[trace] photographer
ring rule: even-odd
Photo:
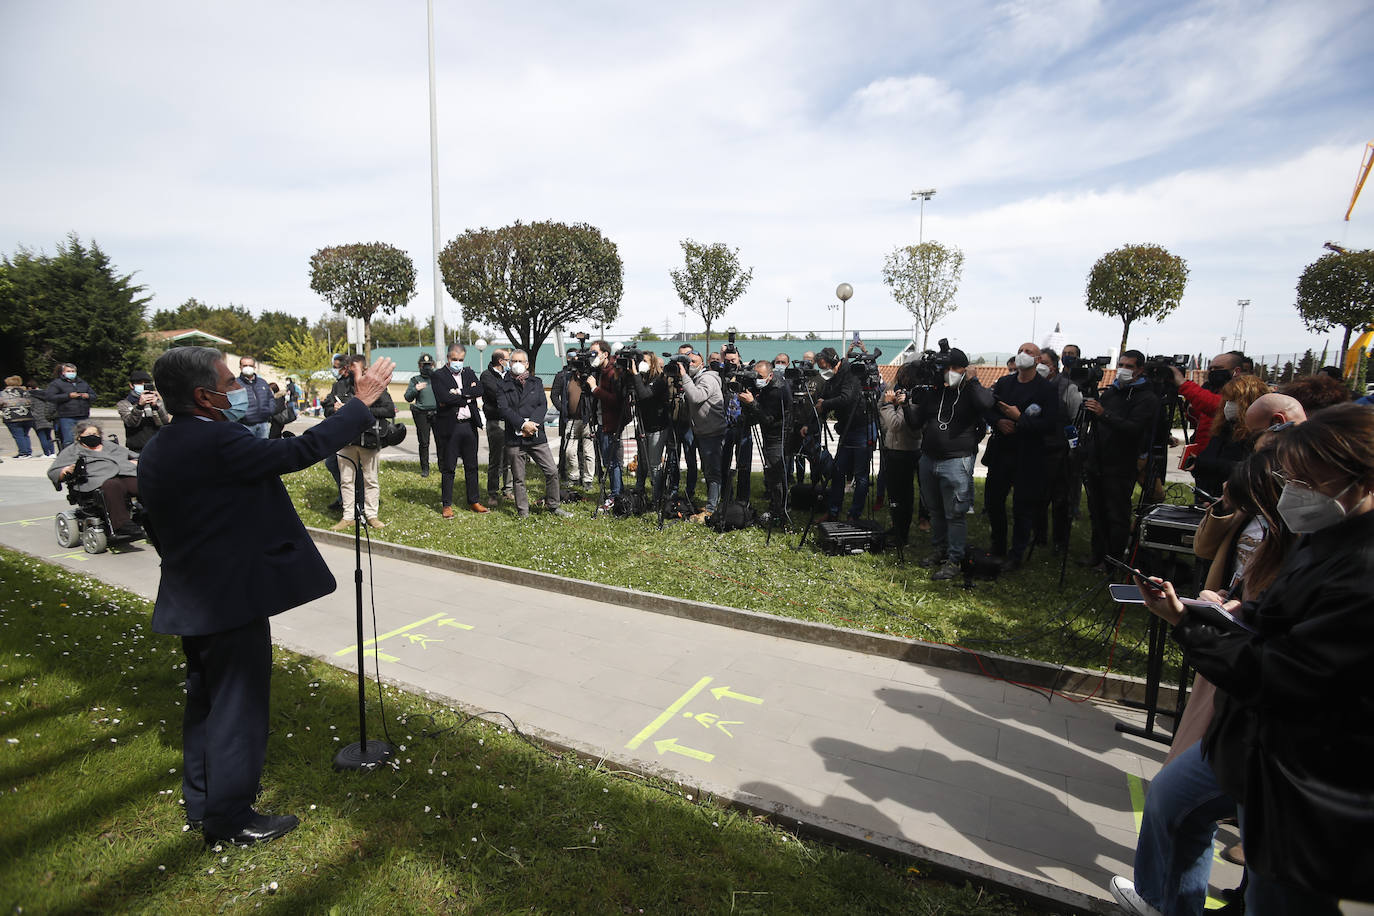
[[[1053,551],[1057,554],[1067,551],[1071,511],[1077,507],[1081,492],[1080,467],[1076,460],[1078,452],[1069,448],[1064,427],[1073,424],[1083,401],[1083,393],[1059,369],[1059,355],[1051,348],[1044,348],[1039,355],[1036,371],[1057,390],[1059,399],[1060,421],[1046,431],[1044,439],[1045,463],[1048,483],[1046,498],[1036,510],[1034,524],[1034,544],[1045,545],[1053,533]]]
[[[603,504],[602,509],[612,509],[616,497],[621,493],[623,482],[621,433],[628,419],[625,401],[621,390],[622,378],[607,344],[603,339],[591,344],[594,372],[589,381],[591,394],[596,398],[600,415],[600,424],[595,436],[602,467],[607,474],[608,494]]]
[[[486,506],[495,508],[498,504],[498,495],[508,500],[512,499],[511,470],[506,458],[506,430],[502,420],[502,410],[499,400],[507,373],[508,350],[498,348],[493,350],[488,367],[479,378],[483,388],[482,409],[485,420],[486,437],[488,448],[487,493]]]
[[[505,460],[512,470],[513,496],[519,518],[528,518],[530,511],[526,482],[526,459],[534,461],[545,475],[545,504],[551,513],[564,518],[572,517],[571,513],[561,508],[558,470],[548,443],[544,425],[546,402],[542,381],[529,371],[526,351],[516,349],[509,354],[509,371],[501,381],[499,392],[486,391],[483,398],[499,404],[499,420],[505,424]]]
[[[945,361],[930,368],[939,375],[931,380],[902,408],[908,427],[921,431],[920,490],[931,512],[932,553],[924,561],[924,565],[937,568],[931,578],[938,581],[952,579],[959,575],[967,544],[967,516],[974,497],[974,464],[979,444],[986,433],[985,415],[994,407],[994,397],[969,370],[969,360],[964,351],[954,348],[949,350]]]
[[[117,411],[125,427],[124,444],[129,451],[139,453],[157,431],[170,421],[170,416],[161,398],[157,393],[151,377],[145,370],[135,370],[129,375],[130,392],[117,403]]]
[[[679,410],[672,427],[674,437],[686,466],[686,496],[695,503],[698,478],[698,459],[695,436],[690,420],[689,411]],[[671,495],[679,492],[681,471],[680,462],[671,458],[667,470],[666,488]],[[670,417],[675,396],[681,397],[680,383],[673,381],[674,377],[669,371],[669,365],[665,364],[664,368],[670,379],[669,403]],[[691,344],[682,343],[677,349],[677,360],[689,361],[694,349]]]
[[[823,382],[815,368],[810,354],[785,370],[793,375],[788,381],[791,389],[793,406],[785,449],[785,453],[795,463],[789,466],[789,473],[795,472],[795,480],[800,483],[805,481],[808,461],[811,468],[811,483],[818,486],[820,475],[820,463],[817,459],[821,437],[821,425],[815,409],[815,402],[819,397]],[[808,431],[804,436],[803,427]]]
[[[774,373],[772,364],[765,360],[758,360],[754,366],[753,389],[743,388],[738,395],[742,408],[742,422],[750,426],[758,425],[760,435],[765,487],[768,495],[770,519],[785,518],[784,456],[783,452],[785,411],[788,400],[781,373]]]
[[[737,474],[735,499],[746,502],[750,499],[753,441],[751,430],[748,424],[741,419],[742,408],[738,394],[730,383],[735,374],[743,370],[741,358],[732,340],[723,348],[721,377],[726,387],[725,393],[727,426],[722,451],[722,481],[728,486],[731,464],[735,465]]]
[[[724,403],[719,374],[706,369],[702,355],[692,352],[685,372],[681,363],[673,362],[675,376],[680,380],[694,438],[700,453],[701,465],[707,481],[707,495],[705,507],[690,519],[701,524],[714,514],[719,503],[721,492],[721,453],[726,425]]]
[[[593,455],[590,424],[591,400],[581,397],[582,386],[572,362],[574,355],[570,354],[566,365],[556,374],[552,383],[550,394],[553,405],[559,412],[560,451],[559,456],[560,481],[564,483],[577,483],[586,488],[594,482],[595,463]],[[572,444],[572,467],[567,454],[570,440]]]
[[[835,459],[826,495],[828,512],[816,520],[822,522],[840,517],[847,478],[854,480],[854,490],[848,518],[856,522],[862,514],[869,487],[872,450],[866,404],[861,379],[849,361],[841,360],[834,348],[826,347],[817,355],[817,364],[825,381],[816,405],[817,415],[823,423],[829,414],[835,418],[838,440]],[[809,428],[803,428],[803,437],[809,432]]]
[[[1245,365],[1250,362],[1242,351],[1229,351],[1213,357],[1209,365],[1207,378],[1203,385],[1187,380],[1182,370],[1176,366],[1170,366],[1178,393],[1187,405],[1188,417],[1195,429],[1194,439],[1184,456],[1185,468],[1190,469],[1193,457],[1205,449],[1212,434],[1213,418],[1222,405],[1221,390],[1224,385],[1238,375],[1245,374]]]
[[[381,445],[374,426],[364,430],[348,444],[338,450],[343,518],[333,526],[333,530],[342,531],[352,527],[357,506],[356,490],[359,473],[362,479],[364,521],[368,526],[379,529],[385,526],[378,517],[379,501],[379,454]],[[355,397],[357,384],[367,370],[366,358],[361,353],[347,357],[342,374],[323,403],[324,412],[327,417]],[[389,394],[384,389],[369,406],[374,421],[394,419],[396,413],[394,404]]]
[[[921,361],[913,360],[902,365],[895,376],[893,389],[884,392],[878,418],[884,429],[884,478],[892,506],[890,514],[891,525],[887,535],[888,543],[903,548],[907,543],[916,501],[915,478],[919,467],[921,440],[921,427],[908,425],[904,408],[908,400],[907,391],[920,385]]]
[[[653,490],[653,505],[658,505],[662,495],[665,474],[663,459],[670,420],[668,413],[669,390],[661,359],[656,353],[644,352],[637,367],[638,371],[631,378],[635,401],[635,408],[639,421],[638,427],[636,489],[642,495],[645,491],[646,475],[651,475]]]
[[[1079,432],[1084,441],[1084,480],[1092,529],[1091,554],[1083,564],[1105,573],[1104,557],[1122,558],[1132,527],[1132,495],[1137,476],[1138,458],[1151,447],[1161,402],[1142,372],[1146,360],[1139,350],[1127,350],[1120,356],[1115,381],[1097,397],[1084,399],[1085,418],[1090,415],[1088,430]]]

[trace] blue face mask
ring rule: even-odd
[[[66,380],[71,381],[75,380],[77,376],[77,373],[73,371],[67,371],[63,373],[63,376]]]
[[[145,386],[141,384],[136,384],[133,386],[133,390],[136,395],[141,395],[145,393]]]
[[[246,415],[248,403],[248,393],[246,389],[239,388],[226,392],[219,392],[227,397],[229,405],[223,408],[217,408],[226,421],[235,422],[240,421]]]
[[[449,368],[455,373],[459,372],[463,369],[464,365],[462,360],[449,360]]]

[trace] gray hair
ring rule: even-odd
[[[82,420],[76,426],[74,431],[78,434],[88,429],[94,429],[103,440],[104,436],[103,428],[99,423],[89,420]]]
[[[447,353],[451,358],[455,353],[460,353],[464,358],[466,355],[466,346],[460,343],[454,343],[449,346]]]
[[[192,346],[184,346],[168,350],[158,358],[153,367],[153,374],[155,383],[169,413],[176,415],[192,414],[198,409],[193,396],[195,390],[199,388],[218,390],[219,380],[217,365],[224,364],[224,354],[215,348]]]

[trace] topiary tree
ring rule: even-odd
[[[416,293],[416,269],[407,253],[386,243],[374,242],[324,247],[310,258],[310,287],[334,309],[364,321],[364,353],[370,364],[371,330],[371,317],[379,312],[388,314],[405,305]]]
[[[1145,320],[1162,320],[1178,307],[1187,281],[1188,268],[1184,260],[1156,244],[1134,244],[1106,253],[1095,263],[1088,276],[1085,305],[1091,310],[1122,320],[1123,330],[1119,352],[1126,350],[1130,328],[1135,322]]]
[[[1326,254],[1305,268],[1297,284],[1297,310],[1308,329],[1316,333],[1323,333],[1335,326],[1344,329],[1339,364],[1345,368],[1352,332],[1374,325],[1374,250],[1364,249]]]

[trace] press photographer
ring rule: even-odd
[[[551,385],[550,398],[560,417],[560,444],[559,455],[560,481],[575,483],[587,488],[593,484],[596,464],[593,454],[594,443],[591,422],[594,405],[593,399],[582,397],[587,377],[591,371],[591,353],[584,348],[568,352],[564,366],[555,376]],[[572,459],[570,464],[568,454],[570,441],[572,448]],[[587,335],[579,333],[578,339],[584,343]]]
[[[588,378],[588,389],[596,400],[599,414],[599,424],[595,424],[597,447],[602,469],[606,474],[607,493],[602,504],[602,509],[611,509],[622,488],[622,457],[621,434],[628,418],[624,394],[621,389],[623,378],[612,357],[609,345],[603,340],[597,340],[590,345],[593,372]]]
[[[921,427],[908,425],[904,411],[914,389],[919,392],[924,374],[929,370],[920,360],[913,360],[902,365],[895,376],[894,387],[883,394],[879,416],[884,432],[884,482],[891,501],[891,526],[886,535],[887,543],[899,547],[906,546],[917,497],[915,481],[919,468],[921,437]]]
[[[826,496],[827,513],[818,518],[818,522],[840,518],[846,482],[851,478],[855,484],[848,517],[855,522],[861,517],[869,487],[873,444],[870,438],[868,407],[861,378],[849,361],[841,360],[833,348],[826,347],[816,356],[821,378],[825,380],[816,404],[817,414],[822,424],[829,415],[834,417],[838,441]],[[802,428],[803,437],[809,432],[809,428]]]
[[[171,420],[150,374],[142,370],[135,370],[130,375],[129,382],[130,392],[117,403],[117,410],[125,428],[124,445],[130,452],[138,454],[155,433]]]
[[[1067,376],[1059,371],[1059,356],[1051,347],[1041,350],[1036,371],[1058,391],[1060,422],[1046,431],[1044,438],[1045,462],[1047,474],[1047,498],[1036,511],[1034,529],[1034,543],[1039,546],[1048,542],[1052,534],[1054,552],[1058,554],[1067,551],[1072,509],[1078,505],[1081,492],[1081,464],[1078,450],[1069,448],[1067,427],[1076,427],[1076,419],[1084,399],[1082,391]]]
[[[664,494],[665,468],[663,459],[668,438],[671,434],[669,411],[669,381],[664,373],[662,358],[651,352],[643,352],[640,357],[636,370],[631,376],[636,424],[638,463],[636,473],[636,490],[643,495],[646,487],[646,477],[651,475],[653,505],[658,506]]]
[[[1244,366],[1250,362],[1242,351],[1228,351],[1213,357],[1209,364],[1207,378],[1202,385],[1187,379],[1181,367],[1172,367],[1174,384],[1187,406],[1189,420],[1193,425],[1196,432],[1190,449],[1185,452],[1184,469],[1190,469],[1193,456],[1205,449],[1212,434],[1212,420],[1222,403],[1220,394],[1222,387],[1238,375],[1245,374]]]
[[[698,457],[695,436],[683,398],[678,370],[685,370],[694,351],[692,345],[684,343],[679,345],[676,354],[663,353],[665,361],[663,368],[669,384],[668,410],[671,422],[671,437],[668,452],[666,487],[668,494],[678,494],[680,487],[681,463],[686,463],[686,485],[685,496],[695,503],[698,478]]]
[[[724,401],[719,374],[706,369],[702,356],[695,352],[690,355],[685,369],[681,362],[676,360],[669,364],[670,376],[678,380],[681,385],[685,404],[701,461],[701,467],[707,481],[707,495],[704,509],[692,516],[692,522],[705,522],[718,509],[721,493],[721,453],[726,425]]]
[[[792,402],[788,418],[788,428],[785,443],[785,455],[789,460],[789,475],[795,468],[795,481],[805,482],[807,464],[811,466],[811,484],[818,485],[820,481],[820,468],[817,459],[821,434],[821,424],[816,412],[815,404],[824,383],[810,358],[805,358],[785,367],[784,378],[790,389]]]
[[[773,372],[773,365],[766,360],[755,362],[751,387],[742,387],[738,395],[742,408],[743,422],[758,429],[764,474],[764,482],[768,497],[768,512],[771,519],[780,520],[786,517],[786,494],[784,464],[785,415],[788,399],[782,376]]]
[[[1084,480],[1092,529],[1091,554],[1083,564],[1105,573],[1104,557],[1122,559],[1132,527],[1132,495],[1136,481],[1139,458],[1148,452],[1154,439],[1160,400],[1142,373],[1145,357],[1139,350],[1127,350],[1119,357],[1115,382],[1095,397],[1084,398],[1083,410],[1088,428],[1079,430],[1084,456]]]
[[[926,566],[938,567],[931,577],[936,581],[958,577],[967,546],[967,515],[974,497],[973,474],[978,447],[987,431],[984,417],[994,408],[994,397],[969,370],[969,360],[964,351],[954,347],[938,355],[927,353],[917,386],[908,391],[904,412],[908,426],[921,430],[920,487],[931,513],[932,554],[924,560]]]
[[[720,373],[724,386],[727,425],[722,450],[722,463],[721,476],[724,486],[729,486],[732,463],[736,469],[735,498],[741,501],[749,501],[751,492],[752,455],[754,446],[750,425],[741,418],[741,404],[738,396],[742,387],[748,387],[752,380],[741,382],[735,377],[744,370],[736,344],[736,331],[730,330],[727,344],[722,348]]]

